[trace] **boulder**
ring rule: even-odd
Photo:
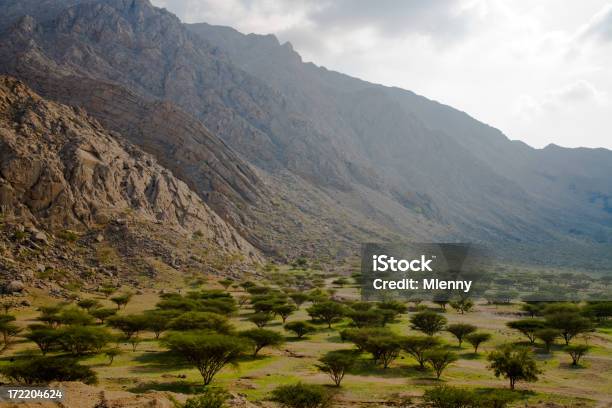
[[[4,291],[9,294],[16,293],[20,293],[25,289],[25,285],[20,281],[16,280],[14,280],[5,285]]]

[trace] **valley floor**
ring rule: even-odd
[[[450,323],[469,323],[493,335],[492,341],[484,344],[475,355],[470,345],[454,346],[461,358],[444,371],[441,380],[436,380],[432,372],[419,370],[415,360],[403,353],[387,370],[373,364],[366,354],[345,377],[337,399],[337,406],[353,407],[400,406],[409,400],[418,401],[425,389],[442,384],[475,388],[508,388],[507,381],[495,377],[487,367],[486,354],[496,346],[505,342],[523,342],[521,335],[505,326],[506,322],[517,319],[518,309],[516,305],[489,305],[480,302],[472,312],[461,315],[450,309],[444,314]],[[81,393],[87,400],[104,389],[109,400],[124,401],[113,406],[147,406],[172,407],[166,395],[170,394],[180,401],[202,389],[200,373],[187,365],[180,364],[147,332],[134,352],[130,344],[120,344],[122,352],[110,366],[104,354],[85,358],[83,363],[92,367],[98,375],[99,383],[95,389],[84,385],[80,392],[76,385],[65,385],[67,392]],[[544,354],[539,348],[535,349],[539,367],[543,370],[538,383],[519,383],[517,387],[524,395],[517,406],[568,407],[612,407],[612,327],[608,326],[575,341],[581,343],[588,342],[592,349],[578,368],[572,368],[570,358],[557,343],[551,354]],[[330,330],[324,325],[319,326],[317,332],[301,340],[287,336],[287,342],[278,348],[264,348],[256,358],[244,358],[237,367],[225,367],[215,378],[214,383],[256,404],[274,406],[267,400],[273,387],[300,381],[327,385],[331,383],[327,375],[317,370],[315,365],[319,357],[328,351],[353,347],[352,343],[341,341],[338,331],[349,326],[347,320],[334,324]],[[153,308],[159,299],[159,289],[150,288],[140,291],[127,306],[125,313],[131,313]],[[25,326],[33,322],[37,314],[35,307],[52,301],[40,293],[30,292],[33,307],[20,307],[16,312],[19,324]],[[3,354],[1,364],[9,364],[11,356],[38,351],[31,342],[18,342]],[[245,317],[252,312],[245,306],[231,320],[238,330],[255,327]],[[403,334],[416,334],[409,327],[408,317],[414,312],[409,312],[391,326],[394,331]],[[357,298],[357,290],[349,285],[338,289],[335,295],[347,298]],[[303,306],[287,320],[307,320],[306,305]],[[278,318],[266,327],[288,336]],[[448,332],[441,335],[450,344],[457,344]],[[93,407],[96,402],[82,400],[83,407]],[[244,294],[240,289],[230,289],[237,298]],[[221,288],[214,281],[203,286]],[[235,406],[247,406],[243,398]],[[177,287],[173,290],[187,291],[187,287]],[[100,302],[111,304],[100,296]],[[330,278],[325,284],[332,286]]]

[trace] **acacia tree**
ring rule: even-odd
[[[57,342],[61,345],[62,349],[70,353],[75,356],[80,356],[89,353],[98,352],[107,345],[113,338],[107,329],[101,327],[91,326],[83,326],[71,325],[59,329],[57,333]]]
[[[181,314],[170,321],[168,328],[181,331],[192,330],[212,330],[221,333],[228,334],[232,329],[232,325],[230,324],[225,316],[217,313],[209,312],[190,311]]]
[[[336,320],[340,318],[344,315],[344,307],[339,303],[331,301],[326,301],[324,302],[316,303],[307,309],[308,314],[315,319],[319,319],[323,321],[328,324],[328,328],[331,328],[331,324]]]
[[[99,320],[100,324],[104,324],[105,320],[110,317],[116,314],[118,310],[111,308],[98,308],[91,310],[89,313],[94,317]]]
[[[517,381],[522,381],[533,382],[538,380],[538,376],[541,372],[538,368],[532,353],[526,348],[509,345],[505,345],[497,350],[490,353],[487,359],[490,363],[488,367],[493,370],[496,377],[502,376],[506,378],[510,381],[510,387],[513,391]]]
[[[133,337],[137,336],[139,332],[145,330],[147,326],[146,318],[142,315],[137,315],[128,315],[114,316],[108,319],[108,322],[110,326],[119,330],[124,334],[126,340],[130,341],[129,340]]]
[[[253,323],[259,328],[262,328],[266,326],[272,319],[272,315],[268,313],[256,313],[248,317],[248,320]]]
[[[125,307],[129,302],[134,294],[128,293],[123,293],[125,294],[120,294],[112,297],[110,300],[117,305],[117,306],[118,311],[121,307]]]
[[[15,317],[11,315],[5,314],[0,317],[0,331],[2,338],[2,347],[0,351],[2,351],[9,347],[13,340],[21,331],[20,327],[13,323],[15,321]]]
[[[294,292],[296,293],[291,293],[289,296],[293,301],[296,305],[298,309],[300,308],[302,304],[309,300],[309,295],[305,293],[301,292]]]
[[[476,331],[477,327],[473,325],[469,324],[458,323],[456,324],[447,325],[446,330],[452,334],[457,338],[459,345],[461,348],[464,337]]]
[[[472,300],[468,298],[460,298],[460,299],[453,301],[450,302],[451,307],[452,307],[458,312],[461,314],[468,312],[473,308],[474,304]]]
[[[474,353],[477,353],[480,345],[482,343],[490,340],[492,336],[488,333],[480,332],[473,332],[475,333],[468,334],[465,338],[474,348]]]
[[[251,329],[240,332],[240,336],[249,339],[253,344],[253,356],[255,357],[260,350],[265,347],[270,346],[276,346],[282,344],[284,340],[282,335],[274,331],[258,328],[254,329]]]
[[[426,360],[432,367],[436,374],[436,378],[439,379],[444,369],[450,364],[458,359],[457,354],[451,351],[440,348],[438,349],[430,350],[425,354]]]
[[[284,328],[289,331],[291,331],[296,334],[297,338],[300,339],[305,335],[312,332],[316,331],[316,327],[307,322],[303,321],[293,321],[285,324]]]
[[[425,311],[417,313],[410,318],[411,326],[414,329],[421,331],[430,336],[432,336],[436,333],[442,330],[447,322],[446,318],[437,313],[429,311]]]
[[[225,290],[227,290],[234,282],[234,280],[230,278],[228,278],[226,279],[220,280],[218,283],[222,285]]]
[[[272,310],[273,312],[281,316],[281,317],[283,324],[285,323],[287,318],[296,310],[296,307],[290,304],[282,304],[275,306]]]
[[[544,343],[546,352],[549,353],[551,348],[555,341],[560,335],[559,331],[557,329],[549,328],[545,328],[536,331],[535,334],[536,338],[540,339]]]
[[[78,302],[77,305],[82,308],[90,312],[91,310],[100,306],[100,302],[99,302],[95,299],[87,298],[89,299],[83,299]]]
[[[507,326],[512,329],[517,330],[528,338],[531,344],[535,344],[536,337],[535,333],[540,330],[546,327],[546,323],[544,321],[537,319],[523,319],[519,320],[513,321],[507,323]]]
[[[432,349],[440,345],[440,341],[438,338],[430,336],[410,336],[403,338],[401,343],[402,349],[412,356],[418,362],[421,369],[425,368],[426,357],[426,353]]]
[[[43,356],[53,348],[53,346],[57,344],[58,333],[56,329],[51,328],[45,325],[37,324],[29,326],[29,331],[24,337],[33,342],[39,347]]]
[[[327,353],[319,359],[320,363],[317,367],[320,370],[328,374],[336,386],[339,387],[346,372],[354,365],[355,359],[354,353],[349,350],[335,350]]]
[[[563,349],[571,356],[572,360],[572,365],[577,366],[581,358],[589,351],[590,347],[588,345],[580,344],[575,345],[568,345]]]
[[[228,364],[236,364],[237,359],[250,347],[250,342],[243,338],[239,337],[220,334],[212,334],[205,332],[191,332],[187,333],[175,333],[168,335],[163,342],[171,350],[181,355],[191,364],[196,367],[202,376],[204,381],[204,385],[210,384],[215,376],[222,368]]]
[[[374,361],[382,364],[384,369],[385,369],[398,357],[401,350],[401,338],[392,334],[387,334],[385,335],[381,335],[373,336],[367,339],[364,345],[365,350],[373,355]]]
[[[160,335],[169,328],[171,318],[175,317],[176,315],[175,311],[165,310],[150,310],[144,312],[145,323],[146,329],[154,333],[155,339],[159,339]]]
[[[590,320],[579,315],[579,314],[571,312],[559,312],[546,316],[546,322],[549,327],[559,330],[560,333],[566,344],[569,345],[571,340],[578,335],[592,330],[592,324]]]

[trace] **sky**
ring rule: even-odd
[[[551,143],[569,147],[604,147],[612,149],[612,0],[376,0],[284,0],[151,0],[154,5],[164,7],[188,23],[201,22],[230,26],[244,33],[275,34],[281,42],[289,41],[304,60],[372,82],[404,88],[464,111],[477,119],[502,130],[509,138],[522,140],[534,147],[541,148]]]

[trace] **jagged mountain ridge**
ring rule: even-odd
[[[259,259],[257,251],[207,206],[186,184],[174,177],[171,172],[157,164],[155,158],[105,130],[98,122],[81,109],[61,105],[42,99],[20,82],[10,77],[0,76],[0,201],[3,217],[20,219],[24,222],[55,232],[68,228],[86,231],[93,227],[107,224],[117,218],[123,218],[129,211],[141,221],[162,225],[188,236],[196,231],[220,250],[232,253],[239,253],[254,260]]]
[[[363,227],[364,233],[346,237],[349,242],[369,237],[378,225],[377,237],[402,236],[417,240],[456,239],[528,243],[564,242],[570,245],[610,241],[610,218],[606,205],[611,189],[604,176],[611,162],[606,151],[596,153],[602,157],[583,174],[561,167],[564,161],[552,148],[539,151],[508,140],[499,132],[459,112],[403,90],[382,87],[304,63],[289,45],[280,45],[273,36],[245,36],[232,29],[201,25],[183,27],[176,17],[141,0],[110,0],[89,2],[58,12],[52,20],[22,21],[20,28],[2,36],[3,69],[34,83],[52,69],[77,78],[82,77],[115,83],[142,97],[173,102],[198,119],[254,166],[260,167],[264,179],[271,180],[270,189],[292,207],[274,214],[292,219],[304,214],[296,186],[326,203],[325,207],[308,209],[309,221],[328,213],[340,224],[357,226],[334,233],[342,235]],[[298,222],[291,228],[277,227],[272,237],[261,239],[262,245],[289,235],[309,235]],[[593,163],[591,150],[586,152],[573,168]],[[257,205],[254,213],[263,217],[273,206]],[[256,228],[258,238],[267,234],[269,224],[263,223]],[[28,48],[15,47],[19,35]],[[577,160],[573,150],[569,150],[567,160]],[[30,69],[45,58],[38,71]],[[176,173],[191,185],[189,177]],[[341,219],[344,208],[349,219]],[[296,180],[295,187],[285,180]],[[70,103],[70,94],[62,101]],[[16,61],[7,59],[18,54]]]

